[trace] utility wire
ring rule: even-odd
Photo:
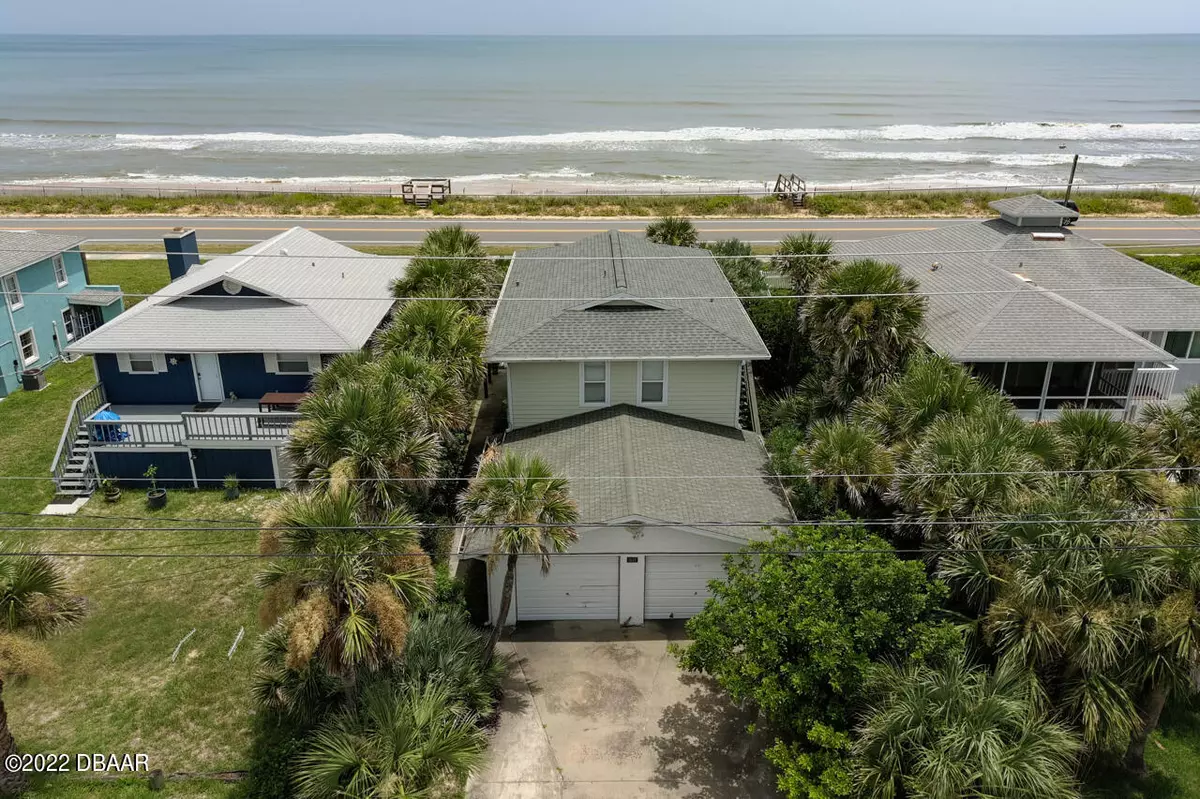
[[[749,473],[745,474],[633,475],[568,476],[563,479],[572,482],[602,480],[700,480],[768,479],[845,478],[964,477],[1030,475],[1092,475],[1138,473],[1161,474],[1187,473],[1200,471],[1200,466],[1161,466],[1157,467],[1128,467],[1101,469],[1063,469],[927,472],[855,473],[818,472],[799,474]],[[420,484],[454,482],[520,482],[530,479],[526,477],[454,477],[378,477],[346,478],[345,482],[373,484],[384,483],[415,483]],[[0,475],[0,480],[54,480],[54,476]],[[168,481],[192,483],[191,477],[160,478],[159,483]],[[222,478],[206,478],[199,482],[222,483]],[[274,482],[274,478],[259,478],[258,482]],[[239,482],[253,482],[255,478],[245,478]],[[112,424],[119,425],[120,421],[114,420]]]
[[[554,522],[533,522],[520,524],[449,522],[417,522],[397,524],[309,525],[298,527],[253,524],[221,526],[172,526],[139,528],[154,532],[259,531],[284,531],[300,529],[329,531],[448,530],[487,531],[517,527],[533,529],[627,529],[631,527],[762,528],[782,528],[794,526],[833,527],[913,525],[930,527],[1029,524],[1098,524],[1191,523],[1200,522],[1200,516],[1160,516],[1092,518],[1050,518],[1041,515],[1022,517],[939,519],[904,518],[900,519],[851,519],[712,521],[684,520],[664,520],[642,525],[626,522],[598,521]],[[110,527],[53,525],[49,526],[0,526],[0,532],[42,532],[49,531],[110,532],[117,528]]]

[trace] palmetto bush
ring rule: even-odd
[[[874,799],[905,797],[1000,799],[1071,799],[1080,796],[1072,774],[1081,743],[1068,729],[1048,719],[1042,710],[1037,682],[1025,671],[1004,666],[994,673],[965,666],[959,659],[940,667],[881,668],[875,679],[879,694],[860,727],[854,749],[856,757],[856,796]]]
[[[312,735],[304,751],[296,758],[294,782],[297,794],[304,799],[370,799],[426,796],[430,788],[445,787],[464,780],[482,764],[487,742],[474,714],[454,699],[449,686],[436,682],[401,686],[382,683],[365,688],[356,707],[335,714]]]
[[[437,228],[427,233],[403,276],[393,284],[393,294],[397,297],[449,297],[482,298],[495,296],[502,275],[496,261],[487,255],[477,234],[467,231],[460,225],[450,225]],[[468,303],[475,310],[483,303],[479,299]]]
[[[661,244],[685,247],[695,247],[698,242],[698,234],[693,224],[687,219],[682,217],[666,216],[658,219],[648,225],[646,229],[646,236],[650,241]]]

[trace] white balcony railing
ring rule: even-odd
[[[286,440],[300,415],[296,413],[189,413],[181,413],[179,420],[145,420],[131,419],[109,420],[90,420],[86,422],[89,440],[93,446],[116,447],[182,446],[195,442],[227,441],[231,442],[250,441],[277,442]]]

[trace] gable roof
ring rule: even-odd
[[[391,284],[404,273],[410,259],[368,256],[299,227],[295,228],[232,255],[219,257],[192,267],[186,274],[68,348],[72,352],[87,353],[185,350],[192,352],[348,352],[362,348],[392,307]],[[221,287],[228,281],[249,290],[230,295]],[[214,286],[216,294],[197,294]]]
[[[701,522],[764,521],[787,522],[794,518],[765,467],[767,457],[759,439],[749,432],[628,405],[618,405],[507,433],[502,445],[504,450],[541,455],[558,473],[567,477],[582,521],[605,522],[633,516],[694,525]],[[721,535],[740,538],[765,537],[759,526],[710,528]]]
[[[1174,357],[1132,332],[1139,330],[1200,328],[1200,289],[1133,259],[1064,230],[1065,241],[1038,241],[1029,236],[1029,228],[1019,228],[998,219],[834,245],[840,258],[871,254],[877,259],[895,264],[907,275],[917,280],[927,295],[926,341],[933,349],[955,359],[1088,360],[1138,360],[1173,361]],[[1111,292],[1104,289],[1147,286],[1148,291]],[[1069,299],[1055,292],[1070,290]]]
[[[763,359],[771,356],[714,258],[706,250],[659,245],[640,237],[613,230],[564,245],[516,253],[493,317],[484,359],[491,361],[666,358]]]
[[[23,230],[0,230],[0,275],[8,274],[51,257],[78,245],[87,239],[78,236],[59,234],[48,234]]]
[[[1018,197],[1002,199],[989,203],[989,207],[1004,215],[1019,218],[1044,218],[1079,219],[1079,213],[1048,199],[1036,194],[1031,194]]]

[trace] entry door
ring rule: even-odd
[[[624,626],[639,626],[644,623],[645,591],[645,557],[640,555],[620,555],[619,580],[619,621]]]
[[[220,402],[225,398],[222,381],[218,354],[208,353],[192,354],[192,361],[195,374],[200,402]]]

